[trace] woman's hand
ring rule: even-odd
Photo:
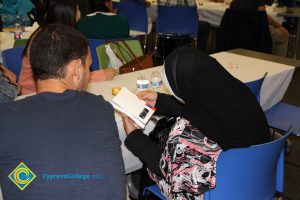
[[[131,119],[126,115],[123,113],[121,113],[123,124],[126,134],[128,135],[133,131],[137,129],[141,129],[141,127],[139,126]]]
[[[114,68],[108,68],[103,70],[104,72],[106,82],[108,80],[112,80],[114,76],[118,75],[118,70]]]
[[[145,90],[147,91],[142,91],[137,94],[138,98],[143,100],[147,102],[153,106],[155,106],[158,95],[157,92],[149,90]]]

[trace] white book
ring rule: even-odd
[[[114,108],[125,114],[138,124],[143,129],[155,111],[155,108],[151,105],[143,100],[139,99],[136,95],[123,86],[121,89],[111,102]]]

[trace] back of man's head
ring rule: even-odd
[[[73,60],[80,59],[84,67],[86,60],[88,52],[88,44],[86,40],[83,35],[73,28],[68,26],[57,24],[52,24],[42,28],[40,32],[36,34],[31,44],[29,57],[34,76],[36,80],[56,79],[60,79],[65,78],[66,74],[66,66]]]

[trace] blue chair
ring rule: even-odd
[[[267,72],[266,72],[263,77],[254,81],[244,83],[246,84],[246,85],[252,92],[257,98],[257,99],[259,103],[260,97],[260,93],[261,87],[266,76],[267,76]]]
[[[106,43],[105,42],[105,40],[97,39],[88,39],[88,43],[90,48],[92,60],[92,65],[91,63],[90,69],[91,71],[98,70],[100,69],[99,64],[98,56],[97,55],[96,48],[102,44]]]
[[[157,53],[157,44],[159,38],[174,39],[188,39],[193,38],[195,42],[195,48],[197,45],[198,23],[197,7],[190,7],[186,6],[182,7],[168,6],[158,5],[157,11],[156,26],[155,50]],[[164,60],[165,55],[166,56],[164,52],[162,56]]]
[[[153,186],[146,187],[143,192],[143,196],[145,197],[148,193],[152,193],[153,194],[162,200],[166,200],[165,196],[163,195],[162,194],[160,191],[159,187],[156,185],[151,185]]]
[[[224,199],[239,200],[267,199],[272,200],[276,192],[283,192],[284,158],[284,146],[287,139],[292,130],[292,125],[285,134],[285,135],[273,141],[264,144],[256,145],[246,148],[238,148],[222,152],[217,162],[217,168],[216,187],[212,190],[204,193],[204,200],[222,200]],[[158,192],[159,190],[157,186],[153,186],[145,188],[144,195],[150,192],[160,197]],[[164,197],[160,199],[166,199]]]
[[[159,36],[187,36],[195,38],[197,38],[198,28],[198,21],[197,8],[195,7],[183,7],[165,6],[159,5],[158,8],[157,12],[156,27],[156,31]]]
[[[273,128],[278,129],[282,131],[286,131],[289,127],[289,124],[294,124],[294,127],[292,133],[298,136],[300,136],[300,107],[294,106],[286,103],[280,102],[265,112],[265,115],[267,119],[269,126]]]
[[[9,69],[16,74],[17,79],[18,81],[18,77],[19,77],[22,65],[22,54],[25,47],[23,46],[19,46],[21,47],[17,47],[4,50],[2,52],[3,65]]]
[[[133,30],[142,32],[146,35],[148,32],[148,19],[146,10],[146,6],[147,5],[138,3],[120,2],[113,2],[113,7],[118,10],[118,14],[121,15],[125,16],[128,20],[130,30]]]
[[[135,36],[141,35],[145,35],[144,40],[144,53],[146,49],[147,38],[148,28],[148,18],[147,14],[146,5],[145,4],[130,2],[113,2],[113,7],[118,10],[118,14],[121,15],[125,16],[127,19],[129,24],[130,30],[142,32],[142,34],[136,34]]]

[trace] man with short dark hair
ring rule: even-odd
[[[1,103],[0,108],[0,182],[4,199],[25,200],[46,200],[50,199],[61,200],[71,199],[76,200],[125,199],[125,173],[116,123],[112,106],[101,97],[83,91],[87,86],[89,74],[89,67],[92,61],[88,44],[83,35],[71,27],[54,24],[43,28],[33,39],[30,50],[30,60],[37,83],[38,94],[21,100],[9,103]]]

